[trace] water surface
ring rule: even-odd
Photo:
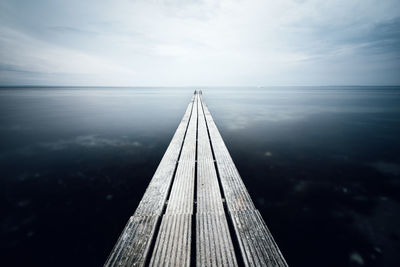
[[[280,87],[272,88],[0,88],[0,206],[1,210],[0,233],[2,260],[9,266],[98,266],[103,264],[130,215],[134,212],[186,108],[194,89],[202,89],[205,100],[251,195],[287,260],[291,266],[398,266],[400,245],[400,196],[400,87]]]

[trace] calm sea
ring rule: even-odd
[[[1,88],[0,93],[0,244],[1,261],[4,266],[102,266],[129,217],[135,210],[180,120],[195,89],[200,89],[253,200],[260,211],[290,266],[399,266],[400,234],[400,87],[269,87],[265,88]]]

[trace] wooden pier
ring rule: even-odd
[[[104,266],[262,266],[288,266],[259,212],[255,207],[206,105],[203,100],[201,91],[196,91],[145,193],[134,214],[129,220]]]

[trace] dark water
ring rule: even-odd
[[[349,87],[293,88],[203,88],[204,97],[247,187],[287,260],[290,266],[400,266],[400,154],[400,88]],[[133,213],[183,114],[195,88],[2,88],[0,92],[0,240],[1,262],[7,266],[99,266],[103,264],[129,217]]]

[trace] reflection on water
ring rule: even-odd
[[[400,88],[343,87],[329,88],[293,88],[203,88],[204,97],[249,191],[290,265],[295,266],[397,266],[399,261],[400,237],[400,207],[399,203],[400,175]],[[2,210],[0,240],[4,261],[11,265],[48,266],[98,266],[103,263],[129,217],[134,211],[186,108],[194,88],[13,88],[0,90],[0,206]]]

